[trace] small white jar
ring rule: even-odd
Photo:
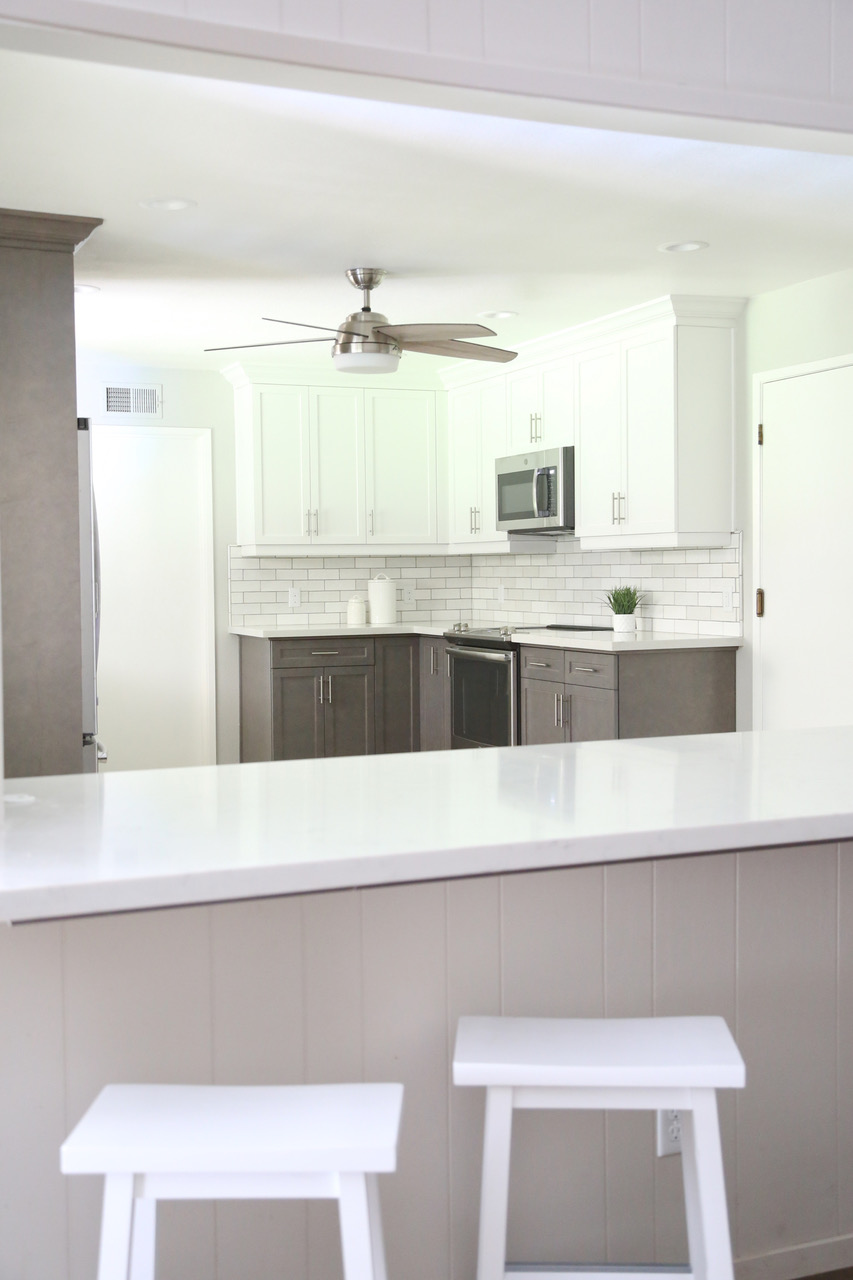
[[[366,604],[365,599],[357,595],[350,598],[347,605],[347,626],[362,626],[366,625]]]

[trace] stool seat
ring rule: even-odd
[[[299,1086],[113,1085],[106,1086],[61,1147],[61,1168],[64,1173],[153,1172],[256,1172],[335,1171],[393,1172],[403,1093],[402,1084],[356,1084]]]
[[[739,1088],[745,1084],[745,1064],[723,1018],[712,1016],[610,1019],[604,1018],[580,1019],[468,1016],[459,1019],[452,1075],[457,1085],[570,1086],[645,1088],[676,1086],[686,1087]]]
[[[403,1095],[401,1083],[303,1086],[239,1086],[115,1084],[105,1087],[61,1147],[60,1164],[65,1174],[102,1174],[105,1178],[98,1275],[99,1280],[155,1280],[156,1207],[159,1200],[276,1199],[334,1199],[338,1201],[345,1280],[387,1280],[381,1224],[377,1174],[394,1170]]]

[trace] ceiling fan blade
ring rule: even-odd
[[[377,327],[376,331],[393,338],[416,342],[423,341],[427,342],[458,339],[495,336],[495,331],[482,325],[474,324],[452,324],[424,323],[426,324],[382,325]]]
[[[421,353],[484,361],[501,362],[509,362],[517,357],[517,352],[455,340],[445,340],[432,342],[418,342],[400,341],[403,350]]]
[[[263,320],[272,322],[285,324],[300,327],[305,327],[333,334],[342,334],[349,336],[363,339],[366,334],[340,329],[332,329],[324,326],[320,326],[269,317],[262,317]]]
[[[319,338],[315,339],[289,340],[267,343],[241,344],[234,346],[225,346],[221,347],[204,349],[205,352],[210,352],[247,349],[262,347],[269,347],[285,345],[301,345],[307,343],[329,342],[334,340],[330,338]]]

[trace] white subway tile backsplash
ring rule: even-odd
[[[530,626],[563,620],[601,625],[607,618],[606,591],[619,584],[636,585],[644,595],[638,620],[647,629],[682,633],[741,634],[741,571],[737,548],[617,552],[581,552],[567,539],[552,555],[398,557],[244,558],[231,548],[231,625],[343,625],[349,597],[358,594],[367,599],[369,578],[383,571],[400,585],[409,584],[415,588],[415,604],[398,604],[399,620],[444,625],[461,619]],[[300,607],[286,608],[288,586],[298,585],[303,594]]]

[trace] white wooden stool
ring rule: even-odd
[[[338,1199],[345,1280],[387,1280],[376,1174],[394,1170],[403,1091],[401,1083],[306,1086],[107,1085],[60,1148],[64,1174],[105,1174],[98,1280],[154,1280],[156,1201],[163,1199]]]
[[[744,1087],[745,1064],[722,1017],[687,1017],[622,1019],[561,1019],[494,1017],[464,1017],[459,1020],[453,1067],[455,1084],[487,1087],[481,1194],[477,1280],[541,1280],[541,1266],[505,1263],[512,1109],[562,1109],[679,1110],[682,1123],[682,1159],[690,1264],[686,1274],[697,1280],[734,1280],[715,1089]],[[619,1271],[621,1280],[648,1280],[649,1275],[685,1274],[685,1267],[547,1266],[547,1272],[570,1271],[574,1280],[601,1280],[602,1272]]]

